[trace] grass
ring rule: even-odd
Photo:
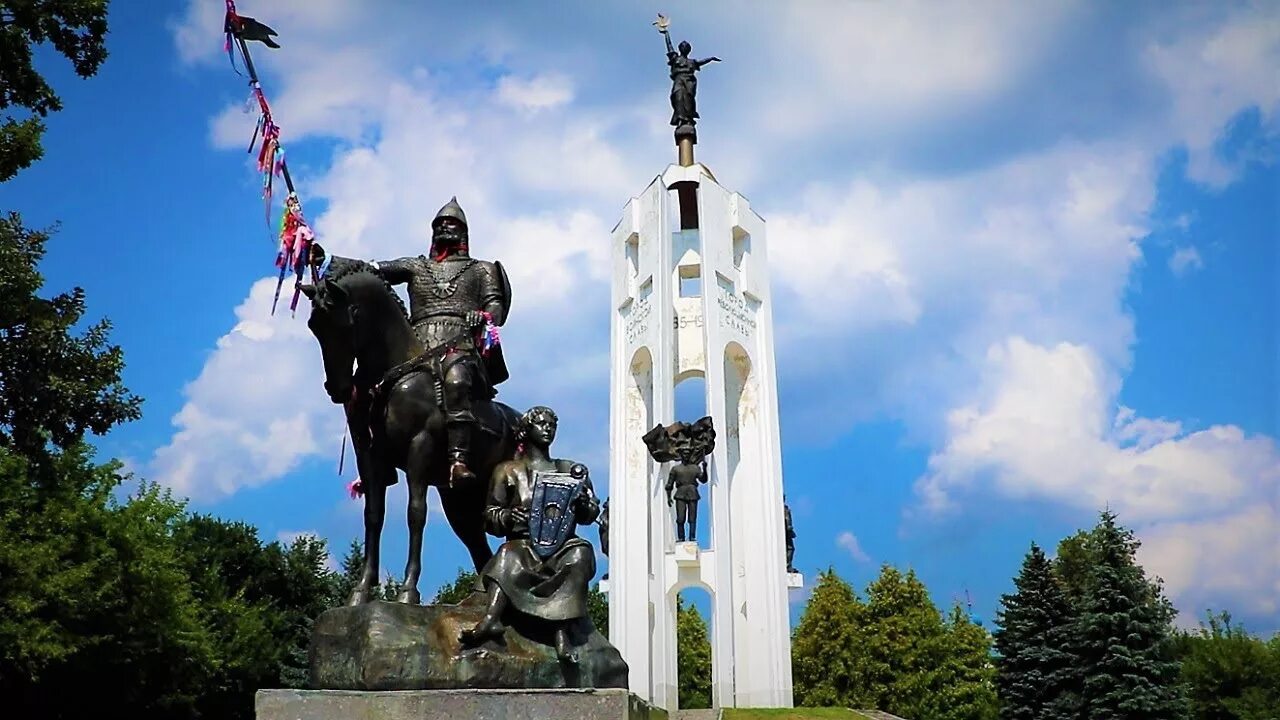
[[[723,720],[838,720],[862,720],[866,717],[846,708],[819,708],[757,709],[725,708],[723,712]]]

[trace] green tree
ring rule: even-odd
[[[1132,532],[1117,525],[1115,514],[1104,510],[1089,542],[1096,561],[1085,574],[1068,645],[1081,685],[1081,716],[1095,720],[1107,720],[1139,717],[1150,720],[1186,717],[1186,704],[1179,678],[1180,667],[1172,651],[1174,608],[1163,596],[1158,582],[1149,580],[1134,558],[1139,544]]]
[[[1002,606],[998,611],[994,638],[998,659],[997,685],[1002,703],[1000,717],[1004,720],[1067,720],[1073,717],[1079,695],[1068,685],[1071,675],[1072,659],[1064,649],[1073,615],[1063,584],[1054,573],[1052,564],[1040,547],[1033,542],[1014,581],[1015,593],[1002,595]]]
[[[1186,685],[1188,698],[1194,717],[1198,720],[1271,720],[1280,706],[1280,633],[1268,643],[1233,624],[1230,614],[1224,612],[1210,615],[1194,633],[1181,633],[1177,639],[1178,652],[1181,662],[1181,677]]]
[[[0,126],[0,182],[5,182],[43,156],[41,137],[45,129],[42,118],[63,107],[60,99],[34,66],[33,47],[47,43],[71,62],[77,74],[83,78],[94,76],[107,55],[105,37],[107,33],[107,0],[0,0],[0,110],[4,111],[4,122]],[[17,108],[21,108],[31,115],[23,120],[14,119],[12,112]]]
[[[833,569],[829,568],[817,576],[815,587],[793,632],[792,643],[792,666],[795,704],[804,707],[840,706],[847,707],[864,707],[868,698],[866,683],[867,664],[866,649],[860,630],[864,609],[853,588],[836,574]]]
[[[608,595],[600,591],[598,583],[590,588],[587,600],[587,611],[592,623],[596,630],[607,638],[609,631],[609,610]]]
[[[202,696],[197,709],[202,716],[226,718],[253,718],[253,692],[260,687],[303,687],[310,667],[307,655],[314,618],[337,603],[340,576],[328,568],[327,544],[320,538],[303,534],[286,545],[279,542],[262,543],[254,526],[204,515],[192,515],[179,524],[173,539],[183,554],[188,575],[200,601],[205,623],[216,638],[220,663],[217,679]]]
[[[687,709],[710,708],[712,700],[711,675],[711,649],[707,625],[701,614],[692,604],[687,604],[681,596],[677,596],[676,625],[678,692],[678,707]]]
[[[871,705],[879,709],[916,720],[930,720],[926,701],[938,688],[936,671],[946,660],[946,644],[944,623],[926,588],[912,570],[904,574],[889,565],[884,565],[879,576],[866,589],[867,600],[863,626],[865,641],[869,656],[867,676]]]
[[[394,576],[388,573],[383,582],[381,588],[381,598],[386,601],[395,601],[399,594],[402,582]]]
[[[935,720],[996,720],[999,713],[999,703],[995,682],[996,672],[991,653],[992,637],[982,626],[972,621],[966,610],[957,604],[952,609],[946,621],[942,652],[943,659],[930,678],[936,690],[927,695],[923,703],[924,716]]]
[[[88,430],[101,435],[117,424],[140,417],[140,399],[130,394],[120,381],[124,363],[122,349],[109,343],[110,322],[104,319],[76,334],[72,330],[82,322],[86,309],[84,291],[78,287],[45,300],[37,295],[44,282],[38,270],[50,234],[26,229],[15,212],[0,221],[0,447],[9,447],[33,460],[35,471],[49,463],[49,443],[63,449],[76,445]]]
[[[349,599],[363,573],[364,561],[363,543],[358,540],[352,540],[344,557],[341,562],[335,592],[335,604],[345,603]]]
[[[468,597],[474,592],[478,575],[473,571],[459,567],[456,578],[439,589],[431,603],[436,604],[447,604],[456,605]]]
[[[219,662],[215,639],[201,619],[201,611],[171,537],[184,511],[167,493],[145,483],[122,504],[112,498],[123,479],[115,462],[96,466],[87,447],[75,446],[53,456],[43,472],[60,480],[52,490],[34,480],[28,459],[0,448],[0,615],[0,697],[6,697],[6,710],[25,717],[71,717],[100,712],[105,704],[133,718],[190,717]]]

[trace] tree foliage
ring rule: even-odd
[[[942,720],[995,720],[998,715],[999,703],[995,682],[996,671],[992,656],[992,637],[982,626],[974,622],[964,608],[957,604],[951,610],[946,620],[942,652],[943,661],[935,671],[932,683],[935,691],[926,696],[922,704],[924,711],[922,716]]]
[[[12,448],[39,466],[48,456],[49,444],[64,449],[78,444],[87,431],[102,435],[117,424],[140,417],[140,399],[129,393],[120,381],[125,361],[120,347],[109,344],[110,323],[105,318],[76,334],[75,329],[85,317],[85,293],[78,287],[45,300],[37,295],[44,281],[37,269],[50,234],[25,228],[18,213],[11,213],[0,221],[0,446]]]
[[[1016,592],[1002,596],[1002,608],[997,611],[997,629],[994,633],[995,647],[1000,659],[997,683],[1002,704],[1000,715],[1003,720],[1070,720],[1078,703],[1078,690],[1071,685],[1072,658],[1065,650],[1073,614],[1064,586],[1055,573],[1051,562],[1039,546],[1033,543],[1014,582]]]
[[[1140,717],[1156,720],[1185,717],[1186,706],[1179,680],[1180,667],[1173,653],[1173,620],[1177,613],[1163,596],[1158,582],[1149,580],[1134,558],[1139,544],[1132,532],[1115,524],[1115,514],[1105,510],[1086,545],[1094,560],[1085,573],[1067,643],[1081,690],[1081,715],[1098,720]]]
[[[1229,613],[1208,614],[1197,631],[1180,633],[1176,639],[1177,654],[1181,662],[1181,678],[1185,684],[1193,716],[1198,720],[1272,720],[1280,710],[1280,632],[1266,642],[1234,624]]]
[[[457,604],[471,595],[475,590],[478,577],[474,571],[459,567],[456,578],[439,589],[431,602],[433,604]]]
[[[792,668],[795,705],[807,707],[839,706],[844,707],[865,707],[869,696],[867,685],[867,654],[861,631],[862,617],[865,611],[853,588],[829,568],[817,576],[814,589],[793,633],[792,644]]]
[[[877,578],[867,586],[864,600],[830,569],[821,575],[793,635],[793,677],[796,704],[804,706],[833,706],[873,708],[920,720],[994,720],[997,708],[990,635],[957,606],[944,618],[930,598],[928,591],[916,575],[885,564]]]
[[[609,631],[609,612],[608,595],[600,591],[598,583],[590,588],[587,600],[587,610],[589,618],[597,631],[607,638]]]
[[[712,698],[711,673],[712,653],[707,625],[700,612],[691,604],[686,602],[682,596],[677,596],[676,626],[678,692],[678,706],[683,709],[711,708]]]
[[[33,48],[48,43],[71,63],[76,73],[84,79],[95,74],[107,56],[105,41],[107,30],[107,0],[0,0],[0,111],[4,111],[4,120],[0,127],[0,182],[5,182],[43,156],[41,137],[45,129],[42,119],[50,113],[62,109],[62,101],[34,66]],[[27,117],[19,120],[13,116],[13,109],[24,109]]]

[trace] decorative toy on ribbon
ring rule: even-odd
[[[290,312],[296,312],[296,308],[301,292],[300,285],[304,271],[308,265],[315,236],[303,217],[300,203],[295,193],[291,192],[286,201],[280,229],[280,246],[275,263],[279,271],[279,275],[271,312],[274,313],[286,274],[290,269],[294,272],[296,280],[294,293],[290,303]]]

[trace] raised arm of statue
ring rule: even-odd
[[[397,259],[384,261],[378,261],[371,264],[382,278],[392,285],[407,283],[413,278],[413,258],[405,257]]]
[[[694,63],[696,68],[701,69],[705,65],[714,62],[721,62],[721,59],[715,56],[706,59],[700,60],[695,60]]]
[[[669,33],[664,27],[660,30],[664,37],[666,45],[668,58],[670,59],[677,55],[677,53],[671,41]]]

